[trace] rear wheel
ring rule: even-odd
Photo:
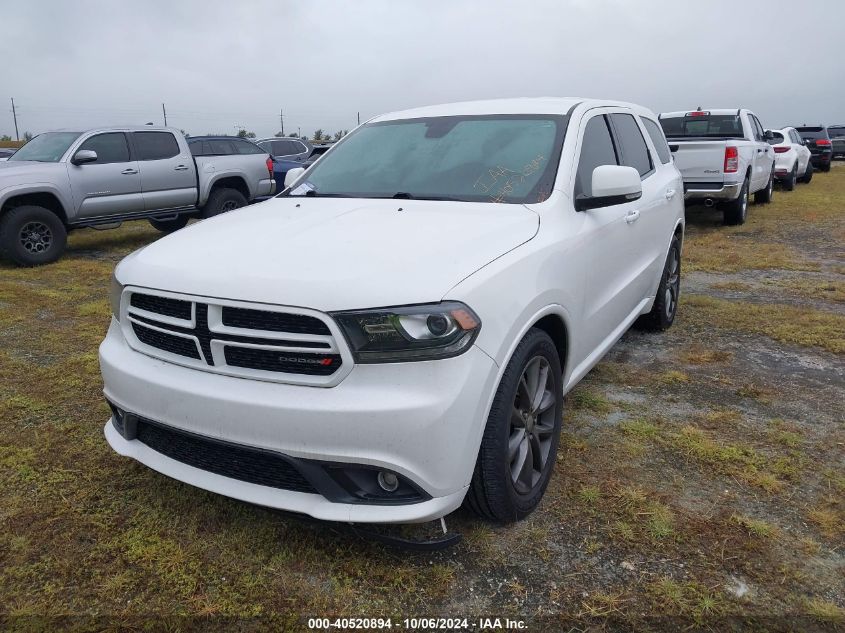
[[[797,180],[797,173],[798,167],[796,163],[789,175],[783,182],[784,190],[789,191],[793,191],[795,187]]]
[[[56,261],[66,249],[67,232],[62,220],[47,208],[31,205],[23,205],[9,210],[0,219],[0,253],[17,264],[23,266],[38,266]]]
[[[820,169],[823,172],[829,172],[831,168],[831,167],[830,163],[826,163],[821,166]]]
[[[247,205],[247,200],[240,192],[235,189],[227,188],[221,188],[213,190],[206,204],[203,208],[202,215],[205,219],[240,208]]]
[[[537,507],[550,480],[558,447],[563,406],[561,364],[555,344],[546,332],[533,327],[525,336],[517,347],[502,377],[489,414],[470,487],[464,502],[475,512],[484,518],[505,523],[523,519]]]
[[[808,161],[807,167],[804,176],[802,180],[805,183],[810,183],[813,177],[814,169],[811,163]]]
[[[653,306],[650,312],[641,316],[634,324],[639,329],[649,331],[662,331],[670,328],[676,315],[680,294],[680,283],[681,263],[680,242],[675,235],[672,239]]]
[[[169,220],[164,220],[150,219],[149,221],[152,226],[158,230],[165,233],[170,233],[178,230],[186,226],[189,220],[187,216],[183,215]]]
[[[774,182],[774,171],[772,170],[770,177],[767,184],[765,188],[755,193],[755,200],[754,198],[756,204],[765,204],[771,202],[773,192]]]
[[[746,220],[749,195],[749,182],[746,177],[737,199],[727,204],[724,209],[724,223],[727,225],[742,225]]]

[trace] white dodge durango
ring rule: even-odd
[[[288,188],[274,199],[194,224],[129,255],[115,269],[112,291],[113,322],[99,351],[105,394],[113,412],[104,433],[114,450],[182,482],[253,503],[343,522],[418,522],[442,517],[464,503],[485,518],[506,523],[523,518],[537,506],[551,478],[566,395],[633,323],[654,331],[669,328],[677,312],[684,217],[683,186],[654,113],[622,102],[553,98],[473,102],[427,107],[375,117],[347,136],[306,171],[289,174]]]

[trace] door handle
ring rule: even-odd
[[[674,189],[669,189],[665,192],[665,196],[667,200],[670,200],[675,196],[676,192]]]
[[[122,171],[121,174],[126,175],[133,175],[138,173],[138,171],[139,170],[130,168]]]
[[[626,222],[630,224],[636,221],[640,216],[640,210],[630,210],[625,217]]]
[[[184,165],[179,165],[175,167],[174,170],[179,171],[181,171],[188,170],[188,166]]]

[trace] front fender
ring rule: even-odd
[[[0,188],[0,209],[9,201],[21,195],[36,194],[51,194],[58,200],[62,207],[66,217],[69,221],[75,216],[75,212],[71,195],[69,189],[69,182],[66,187],[57,183],[41,181],[42,182],[19,183],[11,184]]]

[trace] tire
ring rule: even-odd
[[[506,368],[496,393],[488,418],[465,503],[472,511],[486,519],[503,523],[518,521],[528,516],[539,504],[551,477],[558,447],[563,409],[561,364],[555,344],[546,332],[533,327],[520,342]],[[535,407],[530,406],[528,394],[541,402]],[[526,374],[537,378],[523,380]]]
[[[820,169],[823,172],[829,172],[831,168],[831,167],[830,163],[828,163],[821,166]]]
[[[667,330],[673,323],[676,315],[680,297],[681,256],[680,243],[677,237],[673,236],[656,293],[656,297],[650,312],[639,317],[635,323],[635,327],[640,330],[656,332]]]
[[[745,223],[747,217],[747,213],[749,194],[749,180],[746,178],[740,191],[740,194],[736,200],[732,201],[725,206],[723,214],[724,218],[724,224],[729,225],[740,225]]]
[[[787,178],[783,180],[782,184],[785,191],[793,191],[795,187],[797,180],[797,171],[798,167],[797,162],[790,174]]]
[[[247,202],[246,198],[237,190],[228,188],[220,188],[212,191],[207,202],[202,211],[202,218],[208,218],[213,217],[232,210],[246,206]]]
[[[811,182],[813,175],[814,170],[812,164],[808,162],[806,170],[804,174],[800,179],[801,182],[807,184]]]
[[[51,211],[43,207],[31,205],[23,205],[9,210],[0,219],[0,253],[20,266],[37,266],[55,262],[65,250],[67,239],[67,231],[61,219]]]
[[[774,181],[774,171],[772,171],[766,187],[755,193],[754,198],[755,204],[767,204],[771,202],[773,193]]]
[[[164,233],[170,233],[185,227],[189,220],[188,216],[182,215],[170,220],[166,220],[148,219],[151,225],[158,230]]]

